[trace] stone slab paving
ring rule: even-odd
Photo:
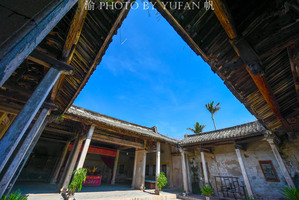
[[[103,186],[87,187],[83,187],[81,192],[78,192],[75,194],[76,200],[172,200],[176,199],[176,193],[171,191],[161,192],[161,195],[154,195],[154,190],[146,190],[145,192],[138,190],[134,190],[127,186],[111,185],[101,185]],[[63,200],[60,194],[58,194],[59,189],[54,185],[47,184],[41,183],[17,183],[14,188],[13,191],[20,189],[23,194],[29,194],[28,200]]]

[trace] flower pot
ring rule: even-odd
[[[210,200],[210,197],[206,197],[206,200]]]
[[[185,198],[186,194],[186,193],[182,193],[182,194]]]
[[[159,190],[155,190],[155,194],[158,195],[160,195],[160,191]]]

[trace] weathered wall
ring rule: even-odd
[[[286,141],[280,146],[279,151],[281,155],[282,159],[283,159],[290,174],[293,179],[295,184],[298,189],[299,187],[299,140],[295,141],[291,141],[293,142],[287,141]]]
[[[165,166],[166,164],[166,172],[165,174],[168,180],[168,183],[170,180],[170,167],[171,157],[170,148],[168,144],[161,144],[160,151],[160,169],[162,173],[162,168],[163,164]],[[156,152],[150,152],[152,153],[147,153],[146,164],[149,168],[149,173],[150,174],[146,175],[146,179],[151,180],[155,180],[154,168],[156,164]],[[171,183],[167,184],[169,185]]]
[[[172,164],[173,178],[172,176],[173,183],[173,187],[176,189],[183,190],[183,184],[182,167],[182,159],[180,154],[176,155],[173,155],[172,158]]]
[[[134,154],[123,152],[121,150],[119,157],[117,170],[116,179],[116,183],[127,183],[131,184],[133,174],[134,164]],[[123,165],[123,171],[124,172],[120,171],[120,166]]]
[[[280,191],[282,187],[287,186],[286,182],[283,176],[276,160],[269,145],[266,141],[259,141],[248,145],[247,151],[241,151],[242,156],[252,189],[255,194],[264,198],[265,199],[277,199],[281,198]],[[242,175],[240,166],[238,162],[235,150],[233,145],[224,145],[222,146],[218,146],[214,149],[213,154],[209,154],[205,153],[205,156],[210,176],[209,180],[214,188],[215,184],[214,176],[232,176],[239,177],[239,182],[243,185],[245,185]],[[280,150],[290,173],[292,177],[298,176],[299,168],[298,157],[299,153],[298,148],[298,143],[292,143],[288,142],[280,148]],[[191,175],[191,179],[193,183],[193,191],[195,187],[194,184],[195,182],[199,188],[202,187],[203,179],[200,165],[201,159],[199,151],[195,151],[195,155],[189,155],[189,162]],[[270,182],[266,181],[259,163],[262,160],[271,160],[279,179],[279,182]]]

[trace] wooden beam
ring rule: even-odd
[[[92,140],[104,142],[112,144],[116,144],[117,145],[130,147],[138,149],[143,149],[144,145],[143,143],[140,143],[127,140],[116,138],[109,136],[97,134],[94,134],[92,138]]]
[[[85,6],[86,0],[79,0],[78,3],[78,7],[71,23],[69,31],[66,40],[62,53],[62,59],[68,64],[70,64],[76,47],[80,37],[81,33],[86,17],[88,10],[89,9],[85,9]],[[51,95],[51,99],[54,101],[58,92],[62,86],[63,82],[65,78],[65,75],[61,75],[61,76],[57,82],[54,86]]]
[[[129,9],[126,9],[126,6],[124,6],[120,13],[109,32],[99,51],[96,56],[94,60],[86,74],[84,78],[79,87],[64,111],[65,113],[73,103],[76,98],[86,83],[90,77],[92,73],[100,62],[102,56],[104,52],[116,31],[124,17],[126,16],[129,11]]]
[[[271,109],[282,125],[289,132],[294,132],[290,126],[287,121],[283,118],[280,112],[279,106],[275,99],[275,98],[270,88],[265,79],[262,75],[253,75],[252,70],[248,64],[252,65],[252,63],[248,63],[248,54],[244,53],[244,49],[247,49],[250,55],[249,58],[253,60],[253,62],[257,62],[256,65],[258,65],[259,59],[255,52],[243,38],[241,47],[237,40],[238,35],[234,25],[232,17],[227,7],[222,0],[214,0],[213,3],[215,15],[216,15],[220,23],[226,32],[231,41],[233,47],[238,56],[245,60],[245,64],[247,64],[246,69],[255,83],[258,89]],[[246,56],[246,58],[243,57]]]
[[[31,19],[32,23],[25,24],[21,31],[15,34],[6,44],[2,46],[0,53],[0,85],[1,87],[4,83],[11,75],[16,69],[35,48],[54,27],[73,6],[78,0],[61,0],[59,1],[53,1],[45,10],[35,17],[36,18]]]
[[[287,48],[289,57],[290,65],[293,77],[294,85],[295,85],[295,89],[297,94],[297,99],[299,103],[299,42],[298,42],[291,46],[290,46]]]
[[[32,60],[36,59],[42,62],[42,63],[46,63],[50,65],[52,67],[56,68],[62,72],[64,74],[74,74],[72,73],[76,70],[70,65],[66,64],[66,63],[56,59],[56,58],[50,56],[45,53],[42,52],[36,49],[30,54],[29,59],[35,58]],[[49,65],[44,65],[47,66]]]
[[[160,0],[152,0],[150,1],[157,2],[155,5],[162,15],[163,13],[167,14],[164,16],[169,23],[180,33],[185,41],[194,51],[197,55],[201,55],[204,60],[204,61],[208,62],[209,60],[208,56],[201,50],[197,44],[192,38],[180,24],[165,7]],[[160,12],[162,11],[164,11],[164,12]]]

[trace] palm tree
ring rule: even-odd
[[[206,125],[200,125],[199,122],[196,122],[195,126],[194,124],[194,129],[190,128],[187,128],[187,130],[189,130],[196,134],[199,134],[204,131],[202,130],[204,129]]]
[[[214,107],[214,101],[212,101],[212,102],[205,105],[207,110],[211,113],[211,115],[214,125],[216,131],[216,126],[214,118],[214,114],[219,110],[222,108],[220,107],[219,106],[220,103],[218,102]]]

